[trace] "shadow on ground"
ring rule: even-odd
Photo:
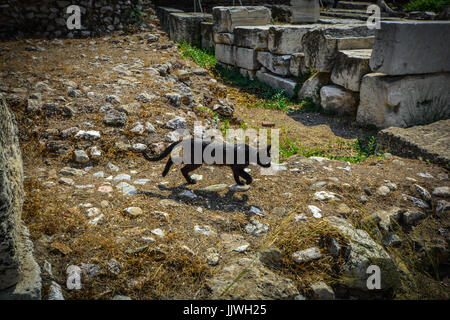
[[[353,139],[377,135],[377,131],[374,127],[373,129],[359,126],[353,117],[345,116],[332,115],[314,112],[313,113],[299,112],[290,112],[288,116],[306,126],[312,126],[325,125],[329,126],[331,131],[337,136],[347,139]]]
[[[184,203],[191,206],[201,207],[206,209],[229,212],[241,212],[249,215],[253,215],[250,210],[253,207],[259,208],[259,206],[247,204],[248,196],[244,194],[240,197],[236,196],[236,193],[241,193],[243,192],[229,190],[223,195],[215,191],[210,191],[202,189],[193,190],[186,188],[187,184],[182,184],[178,186],[170,188],[160,185],[158,186],[161,191],[170,191],[170,195],[165,195],[153,192],[145,191],[138,191],[138,194],[142,194],[151,197],[162,199],[169,199]],[[182,194],[184,192],[190,195]]]

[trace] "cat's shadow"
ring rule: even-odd
[[[167,195],[149,191],[138,191],[138,194],[142,194],[151,197],[162,199],[169,199],[184,203],[191,206],[200,207],[211,210],[230,212],[242,212],[251,216],[251,207],[255,207],[260,208],[257,206],[248,204],[248,196],[241,191],[237,191],[229,190],[223,195],[216,191],[210,191],[202,189],[197,189],[195,190],[187,188],[188,184],[182,184],[178,186],[169,188],[159,184],[158,187],[161,191],[170,191],[171,193]],[[240,198],[235,194],[243,194]],[[183,192],[188,193],[183,195]]]

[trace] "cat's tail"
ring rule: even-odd
[[[170,154],[175,147],[176,145],[180,143],[180,141],[178,141],[171,144],[160,154],[154,157],[150,157],[146,152],[147,151],[142,151],[143,156],[149,161],[158,161],[164,158]]]

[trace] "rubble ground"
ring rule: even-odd
[[[156,29],[150,33],[116,34],[102,38],[51,40],[32,39],[2,43],[0,60],[1,88],[18,121],[24,162],[26,198],[23,215],[35,246],[35,256],[42,269],[44,298],[48,296],[52,280],[60,284],[65,299],[110,299],[117,295],[125,295],[134,299],[206,299],[215,297],[231,267],[241,266],[236,260],[245,257],[254,262],[258,255],[276,252],[274,260],[251,270],[275,277],[275,289],[251,287],[252,293],[227,291],[233,297],[291,298],[296,294],[315,299],[311,284],[322,281],[335,288],[337,297],[352,297],[358,294],[338,290],[345,258],[342,254],[331,255],[328,243],[332,238],[344,249],[350,241],[324,218],[339,216],[366,230],[387,250],[402,271],[402,280],[394,291],[383,292],[383,298],[448,298],[448,251],[450,226],[447,209],[436,211],[448,195],[432,192],[440,187],[449,187],[448,171],[442,167],[422,161],[391,156],[369,158],[353,163],[319,157],[307,158],[300,154],[283,159],[285,168],[274,175],[261,175],[258,167],[250,166],[254,181],[246,192],[229,189],[234,182],[229,168],[204,166],[193,173],[203,176],[195,185],[187,185],[177,167],[165,177],[160,177],[165,161],[150,163],[141,156],[141,144],[154,154],[160,152],[170,141],[168,121],[176,117],[183,117],[189,130],[197,119],[209,128],[214,126],[213,114],[196,107],[200,104],[210,109],[222,100],[234,106],[234,118],[240,121],[228,123],[229,127],[261,128],[264,121],[283,131],[282,142],[294,141],[312,153],[356,157],[353,146],[357,138],[373,135],[373,131],[358,127],[351,119],[318,113],[290,112],[253,106],[263,101],[260,95],[223,82],[188,58],[181,57],[178,46],[169,41],[165,33]],[[400,207],[405,212],[423,212],[423,216],[393,227],[400,240],[384,244],[376,238],[377,233],[367,221],[375,212]],[[67,268],[72,265],[80,266],[83,273],[81,290],[71,290],[66,286]],[[321,257],[299,263],[293,260],[293,254],[312,247],[320,247]],[[424,199],[416,184],[431,192],[424,208],[402,194]],[[287,293],[277,296],[277,286],[283,287]],[[309,206],[320,208],[320,214],[314,213]],[[74,159],[74,150],[84,151]]]

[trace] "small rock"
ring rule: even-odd
[[[279,249],[275,248],[269,248],[271,249],[266,249],[260,252],[259,253],[259,260],[263,263],[268,266],[278,267],[281,266],[282,260],[282,253]]]
[[[315,282],[310,285],[311,290],[312,288],[313,294],[315,299],[320,300],[333,300],[335,299],[335,295],[333,290],[324,282],[322,281],[318,281],[320,282]]]
[[[142,209],[138,207],[129,207],[123,210],[132,217],[136,217],[142,215],[143,213]]]
[[[50,286],[48,295],[47,299],[50,300],[65,300],[63,295],[61,286],[57,283],[54,281],[52,281]]]
[[[107,264],[108,270],[110,272],[116,275],[118,275],[120,272],[122,268],[122,266],[118,261],[114,259],[110,259]]]
[[[449,198],[450,196],[450,187],[444,186],[442,187],[438,187],[433,190],[432,194],[437,197],[445,198]]]
[[[113,109],[108,111],[107,111],[104,117],[103,121],[106,125],[113,126],[122,126],[126,124],[128,118],[126,114],[126,113],[118,111],[118,110]]]
[[[105,97],[106,102],[108,102],[112,104],[118,104],[116,105],[120,104],[120,98],[114,95],[109,95]]]
[[[129,183],[124,182],[120,182],[116,187],[117,189],[121,190],[123,194],[128,195],[136,194],[137,192],[135,187],[128,184]]]
[[[300,251],[294,252],[292,256],[293,260],[298,263],[310,262],[310,261],[318,259],[322,256],[320,251],[318,247],[313,247]]]
[[[118,175],[113,178],[114,182],[119,182],[124,180],[129,181],[131,178],[131,176],[127,174],[120,174]]]
[[[444,200],[440,200],[436,202],[436,213],[445,212],[449,210],[450,210],[450,202],[448,202]]]
[[[390,194],[391,191],[389,187],[387,186],[382,186],[378,188],[376,192],[377,192],[377,194],[383,197],[384,197]]]
[[[151,232],[155,235],[156,235],[161,238],[163,238],[165,234],[163,230],[159,228],[155,228],[157,229],[153,229]]]
[[[87,154],[84,150],[75,150],[73,153],[73,161],[78,162],[76,163],[84,164],[88,162],[90,160]]]
[[[209,226],[205,226],[201,227],[197,225],[195,226],[194,227],[194,232],[199,233],[203,235],[208,236],[215,234],[215,233]]]
[[[179,196],[184,198],[193,199],[197,198],[197,195],[191,191],[189,190],[184,190],[178,194]]]
[[[111,299],[114,300],[133,300],[130,297],[122,295],[116,295]]]
[[[411,211],[409,210],[403,213],[403,223],[407,225],[414,225],[418,222],[426,217],[426,214],[420,211]]]
[[[420,196],[424,201],[431,201],[431,196],[429,192],[424,188],[417,184],[414,184],[416,190]]]
[[[81,288],[81,272],[82,274],[81,268],[75,265],[69,265],[66,270],[67,275],[68,275],[66,283],[67,288],[70,290],[80,290]]]
[[[332,192],[324,191],[319,191],[314,194],[314,199],[317,200],[327,201],[329,200],[340,201],[342,198],[343,197],[339,195]]]
[[[232,251],[239,252],[241,253],[246,251],[249,246],[249,244],[244,244],[246,245],[242,245],[232,250]]]
[[[58,181],[59,183],[69,185],[74,185],[74,183],[73,179],[68,178],[64,177],[61,177]]]
[[[428,209],[430,208],[429,204],[428,204],[422,200],[405,194],[402,194],[402,198],[405,200],[410,201],[415,205],[420,208],[424,209]]]
[[[251,223],[246,225],[245,228],[246,233],[256,236],[258,236],[269,231],[269,225],[264,223],[260,223],[259,221],[255,220],[251,220]]]
[[[170,129],[176,130],[177,129],[185,129],[186,127],[186,121],[183,117],[179,117],[179,116],[170,120],[166,123],[166,127]]]
[[[308,205],[308,208],[312,214],[314,218],[318,218],[316,219],[322,218],[322,216],[321,209],[317,207],[312,205]]]

